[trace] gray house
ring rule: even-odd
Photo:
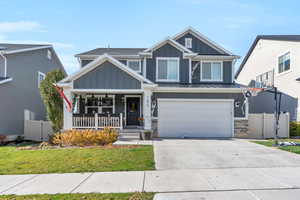
[[[290,119],[293,121],[300,121],[300,84],[299,80],[300,74],[300,35],[260,35],[257,36],[245,57],[235,76],[238,83],[246,85],[250,85],[253,87],[270,87],[274,86],[278,88],[279,91],[283,93],[282,98],[281,111],[288,112],[290,113]],[[249,113],[275,113],[275,108],[274,95],[267,92],[263,92],[249,99]]]
[[[123,129],[137,128],[154,131],[158,137],[232,137],[247,124],[247,103],[243,95],[243,88],[234,82],[234,63],[239,57],[226,50],[197,31],[192,28],[188,28],[177,35],[165,39],[148,48],[99,48],[76,55],[80,62],[81,68],[78,72],[66,78],[59,83],[68,99],[72,100],[74,105],[73,112],[64,111],[64,129],[81,128],[101,128],[107,126]]]
[[[14,44],[1,44],[0,45],[0,134],[14,136],[24,134],[24,119],[28,119],[45,120],[46,116],[45,108],[40,95],[39,88],[39,84],[45,77],[46,73],[55,69],[60,69],[65,72],[63,67],[52,46],[46,45],[36,45]]]

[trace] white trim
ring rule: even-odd
[[[147,75],[146,69],[147,71],[146,66],[146,61],[147,63],[146,59],[147,61],[146,57],[144,57],[143,62],[143,75],[146,79],[146,73]]]
[[[38,88],[40,88],[40,85],[42,80],[43,81],[45,79],[46,75],[45,73],[38,71]],[[43,76],[43,79],[41,80],[40,77],[41,76]]]
[[[192,44],[192,38],[185,38],[185,46],[186,48],[191,49],[193,45]]]
[[[0,55],[4,60],[4,77],[7,77],[7,57],[2,53],[4,52],[0,51]]]
[[[125,126],[127,125],[127,98],[134,97],[138,97],[140,100],[140,117],[142,117],[142,101],[141,103],[142,98],[141,100],[142,96],[140,95],[124,95],[124,112]]]
[[[16,50],[7,51],[3,51],[4,54],[10,54],[19,53],[23,52],[36,50],[49,48],[53,48],[53,46],[51,45],[46,45],[48,46],[35,47],[31,48],[27,48]]]
[[[93,61],[89,63],[84,67],[82,68],[77,72],[67,77],[59,82],[60,83],[66,82],[69,81],[73,81],[77,79],[83,75],[94,69],[99,66],[106,61],[108,61],[112,63],[114,65],[127,73],[138,80],[142,82],[146,82],[150,84],[152,84],[152,82],[136,72],[120,62],[114,58],[108,55],[109,54],[105,54],[101,56],[100,56],[96,59]]]
[[[142,89],[72,89],[69,91],[76,93],[107,93],[116,94],[123,93],[125,94],[142,93],[145,91]]]
[[[180,58],[178,57],[156,57],[156,82],[179,82],[180,78]],[[178,75],[176,80],[160,79],[158,77],[158,61],[160,60],[176,60],[178,64],[177,67],[177,71]]]
[[[212,60],[216,60],[231,61],[235,59],[239,59],[241,57],[237,56],[230,56],[214,55],[197,55],[193,57],[193,60],[198,61],[199,61],[203,59]]]
[[[189,83],[192,83],[192,62],[190,57],[189,60]]]
[[[138,71],[134,70],[136,72],[141,73],[142,72],[141,67],[141,60],[139,59],[128,59],[126,60],[126,64],[130,69],[129,64],[129,62],[138,62],[139,64],[139,70]],[[133,70],[132,67],[131,69]]]
[[[137,54],[138,55],[112,55],[108,54],[114,58],[123,59],[138,59],[141,57]],[[102,55],[102,54],[100,55],[76,55],[74,56],[82,60],[88,60],[95,59]]]
[[[166,93],[164,92],[171,93],[243,93],[243,89],[241,88],[196,88],[172,87],[156,87],[154,90],[154,92],[159,92]]]
[[[1,81],[0,80],[0,84],[3,84],[9,82],[13,80],[12,78],[8,78],[6,79],[5,79]]]
[[[200,77],[200,81],[207,82],[223,82],[224,79],[223,74],[223,62],[221,61],[214,61],[206,60],[202,60],[201,63]],[[206,79],[203,78],[203,63],[220,63],[221,65],[221,79],[216,80]],[[212,65],[211,66],[212,68]]]
[[[171,38],[169,37],[165,38],[167,39],[161,41],[157,43],[151,47],[143,51],[143,53],[152,52],[159,48],[167,43],[171,44],[173,46],[178,49],[182,51],[182,52],[193,53],[193,52],[182,45]]]
[[[219,45],[215,42],[211,40],[207,37],[202,34],[198,31],[191,27],[188,27],[183,31],[177,34],[172,38],[175,40],[176,40],[181,37],[187,33],[190,33],[203,42],[215,49],[221,53],[225,53],[231,55],[233,55],[233,53],[227,50]]]

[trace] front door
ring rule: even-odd
[[[126,100],[126,125],[129,125],[138,126],[139,124],[138,118],[140,117],[140,98],[138,97],[127,97]]]

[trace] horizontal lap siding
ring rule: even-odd
[[[116,66],[111,63],[106,61],[99,66],[74,81],[74,88],[77,89],[140,89],[141,85],[140,81],[136,79]]]
[[[245,117],[245,113],[244,115],[242,108],[242,105],[244,101],[244,97],[242,93],[153,93],[153,99],[155,100],[159,98],[173,98],[192,99],[234,99],[234,101],[238,101],[240,102],[240,106],[238,107],[234,107],[234,117]],[[157,117],[157,106],[156,109],[154,111],[154,117]]]

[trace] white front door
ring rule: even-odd
[[[158,99],[158,133],[160,137],[221,137],[233,137],[233,99]]]

